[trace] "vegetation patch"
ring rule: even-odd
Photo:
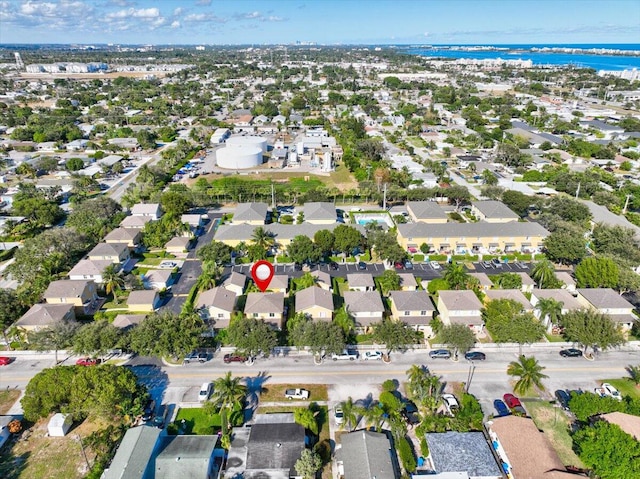
[[[293,385],[279,384],[271,384],[264,388],[260,396],[260,403],[271,402],[276,402],[285,401],[285,390],[293,387],[306,389],[310,391],[310,401],[328,401],[327,386],[323,384],[297,384]]]
[[[6,414],[13,405],[18,399],[20,395],[20,390],[5,390],[0,392],[0,415]]]

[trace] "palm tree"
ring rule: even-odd
[[[113,294],[114,302],[118,304],[117,292],[121,290],[124,286],[125,282],[123,277],[117,270],[115,265],[111,264],[105,268],[102,274],[103,284],[104,290],[107,295]]]
[[[631,380],[636,386],[640,386],[640,365],[632,366],[634,365],[629,365],[625,368],[629,374]]]
[[[353,430],[358,425],[359,421],[359,416],[361,412],[361,408],[354,403],[350,396],[346,401],[341,402],[339,406],[343,412],[343,423],[341,424],[341,428],[346,428],[349,432]]]
[[[238,377],[232,377],[231,371],[228,371],[224,377],[219,378],[214,381],[214,391],[210,401],[216,407],[220,409],[222,428],[223,435],[227,435],[230,428],[228,421],[228,414],[235,404],[241,402],[246,395],[247,389],[245,385],[241,384],[242,378]]]
[[[555,267],[553,263],[547,259],[543,259],[536,264],[531,271],[531,276],[541,289],[546,287],[556,279],[555,274]]]
[[[215,287],[221,277],[223,272],[223,268],[214,261],[205,261],[202,266],[202,272],[199,280],[200,284],[200,288],[206,290]]]
[[[386,413],[383,407],[379,403],[375,402],[363,411],[363,416],[367,424],[367,426],[371,427],[376,431],[380,430],[385,420]]]
[[[545,389],[541,380],[549,377],[541,372],[546,368],[539,364],[535,357],[526,357],[522,354],[517,361],[514,361],[509,364],[507,370],[507,374],[511,376],[518,377],[513,389],[516,394],[524,394],[534,386],[543,392]]]
[[[563,302],[557,300],[553,298],[541,298],[536,305],[536,308],[539,312],[539,317],[541,322],[546,325],[552,324],[559,325],[562,314]]]
[[[267,250],[272,247],[275,243],[275,239],[274,234],[262,227],[256,227],[253,232],[251,238],[254,244],[265,250]]]
[[[466,271],[463,264],[454,262],[448,264],[445,270],[443,277],[449,285],[451,289],[463,289],[468,281],[469,276]]]

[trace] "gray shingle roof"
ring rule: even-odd
[[[472,290],[441,290],[439,293],[439,298],[447,308],[448,312],[455,311],[476,311],[482,309],[482,304]]]
[[[396,308],[399,312],[408,311],[420,311],[424,310],[429,311],[434,311],[435,308],[428,293],[423,290],[419,290],[415,291],[390,291],[390,300],[395,304]]]
[[[334,203],[324,202],[312,202],[304,204],[304,221],[334,220],[335,221],[337,217],[336,209]]]
[[[269,207],[266,203],[261,203],[257,202],[255,203],[239,203],[234,211],[233,222],[250,221],[265,221]]]
[[[92,260],[84,259],[86,260],[81,260],[69,271],[69,276],[76,275],[101,275],[105,268],[113,264],[112,260]]]
[[[565,310],[570,310],[583,309],[584,307],[570,292],[565,289],[533,289],[532,295],[539,299],[554,299],[562,303]]]
[[[341,435],[341,446],[340,455],[344,468],[344,477],[350,479],[394,479],[399,476],[393,465],[391,456],[393,452],[389,440],[384,434],[363,430]]]
[[[610,288],[593,288],[591,289],[577,289],[577,292],[581,295],[591,304],[596,308],[601,309],[632,309],[635,307],[631,303]]]
[[[66,315],[72,312],[74,308],[73,304],[46,304],[40,303],[32,306],[15,324],[20,327],[37,326],[49,326],[64,319]]]
[[[240,273],[234,271],[223,281],[223,287],[232,286],[238,286],[244,289],[246,283],[247,277]]]
[[[401,235],[406,238],[450,237],[454,238],[465,237],[469,238],[478,237],[483,238],[504,237],[537,236],[545,237],[550,234],[546,229],[537,223],[511,221],[513,222],[497,223],[480,222],[474,223],[460,223],[428,224],[419,222],[415,223],[403,224],[398,224],[398,230]]]
[[[88,254],[89,257],[104,256],[121,256],[124,252],[128,251],[126,244],[122,243],[98,243]]]
[[[522,292],[521,290],[517,289],[507,289],[503,290],[497,289],[495,290],[489,290],[485,292],[486,297],[490,300],[507,299],[513,300],[518,302],[523,306],[524,310],[529,311],[533,310],[533,307],[530,302]]]
[[[350,288],[363,287],[374,287],[375,283],[372,274],[368,273],[353,273],[351,274],[347,274],[347,281]]]
[[[216,287],[203,292],[200,294],[196,303],[196,308],[199,308],[213,306],[225,311],[232,312],[234,308],[236,300],[236,294],[222,287]]]
[[[153,215],[157,213],[160,207],[159,203],[141,203],[134,205],[131,209],[131,215],[140,215],[144,216]]]
[[[411,201],[407,203],[407,209],[409,209],[418,220],[433,219],[446,219],[448,218],[445,212],[436,202],[428,201]]]
[[[442,433],[429,433],[425,435],[436,473],[449,472],[466,472],[472,477],[500,477],[501,471],[482,432],[469,432],[463,433],[450,431]]]
[[[350,312],[356,313],[361,312],[377,312],[382,311],[383,313],[385,309],[379,292],[375,291],[367,291],[363,292],[359,291],[344,291],[344,302],[347,309]]]
[[[152,304],[156,299],[158,295],[156,291],[152,290],[136,290],[131,292],[127,300],[127,305],[145,305]]]
[[[263,226],[265,230],[274,234],[276,241],[285,239],[290,240],[299,235],[306,236],[312,239],[316,232],[325,229],[331,231],[337,227],[339,223],[322,225],[307,223],[292,225],[275,223]],[[214,239],[218,241],[232,240],[241,241],[250,241],[253,233],[257,225],[242,224],[236,225],[232,224],[230,225],[222,225],[217,228]],[[364,227],[360,225],[348,225],[353,227],[362,233],[365,232]],[[527,223],[518,223],[522,225]]]
[[[133,241],[136,237],[140,235],[140,230],[136,228],[132,228],[118,227],[105,236],[104,241],[115,241],[126,242]]]
[[[246,314],[261,313],[271,313],[282,314],[284,309],[284,295],[282,292],[272,293],[260,293],[254,292],[248,294],[247,297],[244,311]]]
[[[298,424],[288,423],[284,424],[254,424],[251,428],[248,447],[247,462],[247,469],[288,469],[293,473],[295,462],[299,459],[305,444],[305,435],[304,428]]]
[[[118,314],[115,318],[112,324],[115,328],[116,327],[123,329],[127,329],[137,325],[141,323],[147,316],[143,314],[137,314],[133,315],[127,314]]]
[[[483,214],[488,218],[513,218],[514,220],[518,220],[519,216],[511,210],[505,205],[502,202],[493,200],[487,200],[485,201],[479,201],[473,202],[473,206],[479,210]]]
[[[95,283],[91,280],[57,280],[50,283],[43,295],[43,298],[80,298],[82,294],[90,285],[94,285],[94,291],[95,289]]]
[[[148,216],[135,216],[131,215],[124,218],[120,223],[120,227],[136,228],[141,229],[152,219]]]
[[[334,307],[332,293],[317,286],[312,286],[296,293],[295,298],[295,311],[298,312],[314,306],[318,306],[333,311]]]
[[[155,449],[158,438],[162,431],[158,428],[145,426],[140,426],[128,429],[110,465],[108,470],[105,474],[104,479],[139,479],[145,476],[145,472]]]
[[[160,439],[160,452],[155,459],[155,479],[173,479],[181,477],[191,479],[209,479],[209,467],[217,440],[217,436],[195,435],[180,435],[176,436],[165,436]]]

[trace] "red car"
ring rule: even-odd
[[[100,359],[90,358],[86,357],[88,358],[81,358],[76,361],[76,365],[85,366],[92,366],[96,365],[100,363]]]
[[[0,365],[7,365],[11,363],[11,358],[7,357],[0,357]]]
[[[508,393],[503,395],[503,399],[506,404],[510,408],[522,407],[521,403],[517,397],[512,394]]]
[[[400,262],[395,262],[394,265],[395,269],[401,270],[404,269],[404,264]]]
[[[241,362],[245,362],[247,361],[247,357],[241,355],[231,354],[225,354],[223,358],[224,363]]]

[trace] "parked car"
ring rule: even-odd
[[[300,388],[293,388],[291,389],[286,389],[285,392],[285,397],[290,400],[295,399],[305,400],[309,399],[310,395],[310,391]]]
[[[497,258],[493,258],[490,263],[494,266],[493,267],[498,269],[503,267],[503,265],[501,261]]]
[[[415,425],[420,422],[420,418],[416,404],[412,401],[407,399],[403,399],[403,408],[401,413],[407,423],[411,425]]]
[[[329,264],[329,268],[334,271],[337,271],[339,268],[339,266],[337,262],[333,261],[332,260]]]
[[[594,389],[595,393],[603,397],[611,397],[617,400],[621,401],[622,397],[619,392],[614,386],[609,383],[602,383],[601,387]]]
[[[365,351],[362,356],[362,359],[367,360],[381,360],[383,355],[382,352],[378,351]]]
[[[208,353],[204,352],[199,352],[193,351],[186,356],[183,361],[186,364],[197,361],[200,363],[205,363],[208,359]]]
[[[505,403],[501,400],[500,399],[496,399],[493,403],[496,410],[498,414],[498,416],[506,416],[511,414],[510,410],[509,409]]]
[[[12,362],[12,358],[8,357],[0,356],[0,366],[9,364]]]
[[[503,396],[503,400],[507,405],[512,410],[522,414],[526,414],[526,411],[522,405],[519,399],[513,394],[508,393]]]
[[[165,423],[167,414],[168,413],[168,409],[166,405],[160,405],[158,412],[157,412],[152,421],[153,426],[161,429],[164,428]]]
[[[243,355],[228,353],[230,354],[225,354],[223,358],[223,362],[229,364],[229,363],[240,362],[245,362],[247,361],[247,357]]]
[[[337,425],[341,425],[343,423],[344,419],[344,414],[342,408],[338,406],[336,406],[334,410],[334,415],[335,421]]]
[[[87,358],[81,358],[76,361],[76,365],[87,366],[91,366],[96,365],[100,363],[100,359],[95,358],[91,358],[85,357]]]
[[[429,356],[431,359],[435,359],[439,358],[444,359],[450,359],[451,357],[451,353],[449,350],[445,349],[439,349],[437,350],[433,350],[429,352]]]
[[[203,383],[198,394],[198,400],[201,402],[206,401],[210,396],[212,392],[213,388],[213,383],[209,382],[204,382],[206,383]]]
[[[348,360],[353,361],[358,358],[358,354],[356,351],[344,350],[339,354],[332,354],[332,359],[333,361],[342,360]]]
[[[486,360],[486,356],[485,353],[477,351],[470,351],[466,353],[465,354],[465,359],[471,361],[482,361]]]
[[[367,268],[367,264],[365,262],[361,261],[357,264],[358,271],[359,270],[366,270]]]
[[[413,270],[414,268],[414,266],[412,262],[407,260],[407,261],[404,262],[404,268],[408,270]]]
[[[442,394],[441,398],[442,398],[444,404],[449,414],[454,415],[455,413],[459,408],[459,404],[455,396],[451,394]]]
[[[429,263],[432,268],[432,269],[436,270],[440,270],[441,268],[440,264],[436,261],[432,261]]]
[[[487,268],[492,268],[492,265],[490,261],[483,261],[482,264],[483,267],[489,269]]]
[[[568,405],[571,398],[568,392],[564,390],[559,389],[561,390],[556,390],[554,394],[558,402],[564,409],[568,409]]]
[[[144,410],[143,408],[142,421],[147,422],[151,420],[154,414],[156,404],[155,400],[151,399],[149,399],[145,405]]]
[[[575,348],[570,348],[568,349],[564,349],[559,352],[560,356],[565,358],[572,357],[582,357],[584,353],[580,350]]]
[[[404,266],[402,262],[395,262],[394,264],[394,268],[398,270],[400,270],[404,269]]]

